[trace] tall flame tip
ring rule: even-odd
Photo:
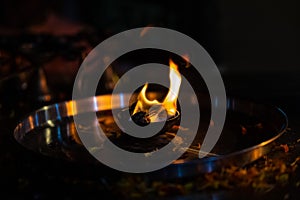
[[[151,106],[156,105],[161,105],[167,111],[168,115],[172,116],[175,115],[177,108],[176,104],[180,86],[181,82],[181,76],[178,70],[178,67],[172,59],[169,59],[169,64],[170,70],[169,75],[170,81],[170,85],[168,93],[162,103],[156,100],[149,100],[146,96],[146,92],[148,85],[148,83],[146,82],[138,96],[138,101],[134,110],[134,114],[139,111],[147,111]]]

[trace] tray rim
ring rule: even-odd
[[[285,112],[277,106],[271,105],[260,104],[258,105],[266,106],[273,109],[282,117],[283,121],[281,128],[274,136],[259,144],[237,151],[228,154],[196,160],[192,160],[188,162],[182,162],[179,160],[163,168],[153,172],[148,172],[145,174],[151,174],[150,178],[177,178],[193,176],[196,174],[212,172],[230,164],[235,164],[238,166],[243,166],[256,160],[266,154],[271,150],[273,142],[285,133],[288,127],[288,118]],[[24,146],[22,141],[32,130],[49,126],[49,122],[60,120],[67,117],[72,117],[74,113],[70,111],[75,101],[73,100],[69,100],[45,106],[30,113],[20,121],[16,127],[15,127],[13,135],[17,142]],[[109,110],[107,103],[111,104],[112,95],[108,94],[82,99],[76,101],[76,103],[82,103],[82,105],[95,105],[93,106],[85,106],[85,111],[77,111],[78,113],[85,112],[92,112]],[[114,104],[115,107],[111,107],[110,109],[118,108],[126,108],[122,102],[130,100],[131,95],[125,94],[120,95],[117,95]],[[236,100],[248,102],[256,105],[259,103],[248,100],[241,99],[234,97],[227,97],[228,100]],[[109,101],[106,101],[108,97]]]

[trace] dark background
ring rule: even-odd
[[[300,98],[300,61],[299,56],[300,36],[300,2],[296,0],[281,1],[277,0],[228,0],[224,1],[220,0],[192,1],[193,0],[177,1],[166,0],[162,1],[154,0],[150,1],[142,0],[75,0],[55,1],[37,0],[20,1],[14,0],[2,0],[0,8],[0,32],[5,35],[18,32],[25,32],[32,26],[41,24],[46,20],[49,13],[54,13],[61,18],[96,29],[106,37],[131,28],[142,27],[149,25],[158,26],[177,30],[195,39],[207,50],[217,65],[222,75],[228,95],[251,99],[280,107],[287,114],[291,128],[299,132],[300,128],[298,114],[300,110],[299,102]],[[32,181],[39,189],[39,181],[43,178],[50,180],[51,186],[57,185],[55,173],[61,171],[62,177],[66,172],[68,177],[72,177],[78,168],[61,170],[61,165],[55,163],[47,164],[48,160],[42,156],[36,155],[17,159],[12,156],[23,151],[22,156],[28,156],[24,149],[17,147],[12,154],[4,152],[6,144],[4,140],[0,142],[3,160],[6,164],[1,163],[1,168],[5,170],[10,169],[9,174],[2,170],[1,174],[4,178],[0,185],[17,186],[20,191],[29,189],[36,191],[28,180]],[[39,179],[40,168],[52,166],[55,170],[48,169]],[[2,127],[1,131],[11,135],[11,130]],[[58,184],[58,191],[64,191],[64,184]],[[22,172],[22,167],[27,164],[25,170],[31,169],[29,173]],[[39,159],[43,160],[40,166],[32,166],[31,164],[39,164]],[[72,167],[71,163],[65,165]],[[91,171],[89,176],[94,176]],[[74,189],[80,191],[80,187]],[[37,194],[36,199],[40,199]]]
[[[49,12],[54,12],[61,16],[73,21],[88,25],[103,32],[108,36],[130,28],[143,27],[149,25],[160,26],[177,30],[197,40],[210,54],[218,66],[223,76],[226,87],[229,93],[233,93],[242,96],[260,99],[275,104],[292,111],[299,110],[297,104],[299,92],[298,87],[298,77],[300,73],[299,47],[300,43],[300,18],[299,14],[300,3],[296,0],[281,1],[277,0],[253,1],[247,1],[229,0],[225,1],[217,0],[195,2],[190,0],[176,2],[168,0],[164,1],[126,0],[95,1],[91,0],[42,1],[34,0],[27,1],[5,0],[1,2],[0,15],[1,29],[25,30],[32,25],[42,23]],[[288,103],[282,100],[286,98],[290,99]]]

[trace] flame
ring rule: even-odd
[[[146,92],[148,85],[148,83],[146,83],[142,89],[138,96],[138,100],[133,113],[134,114],[140,111],[143,111],[148,112],[151,106],[152,107],[154,105],[161,105],[161,103],[160,102],[156,100],[152,100],[152,101],[147,98],[146,96]]]
[[[181,81],[181,76],[178,70],[178,66],[170,59],[169,63],[170,69],[169,77],[170,79],[170,86],[169,91],[167,95],[162,104],[163,104],[163,106],[166,110],[168,114],[172,116],[176,114],[177,109],[177,105],[176,104],[180,87]]]
[[[170,58],[169,63],[170,69],[169,73],[170,85],[169,90],[164,100],[161,102],[155,99],[153,100],[149,100],[146,95],[146,91],[148,87],[148,83],[146,83],[139,94],[137,98],[137,102],[134,110],[133,113],[134,114],[140,111],[148,112],[151,107],[155,105],[160,107],[161,109],[157,111],[156,115],[150,117],[151,122],[156,121],[158,117],[158,115],[161,111],[163,108],[167,112],[168,116],[173,116],[176,114],[177,108],[177,100],[181,83],[181,75],[178,70],[178,67]]]

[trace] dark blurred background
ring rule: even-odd
[[[194,1],[189,0],[178,2],[168,0],[162,1],[129,0],[125,1],[119,0],[100,1],[88,0],[69,0],[61,1],[31,0],[27,1],[7,0],[2,0],[0,10],[0,22],[1,32],[8,33],[19,31],[35,31],[48,30],[53,32],[65,29],[67,33],[75,32],[81,28],[90,28],[99,30],[106,37],[127,29],[149,25],[160,26],[177,30],[197,40],[210,54],[218,66],[223,75],[228,92],[242,96],[261,99],[271,103],[279,104],[283,107],[288,107],[283,100],[288,98],[293,112],[297,104],[297,100],[300,70],[299,48],[300,44],[300,15],[299,11],[300,3],[296,0],[283,1],[275,0],[256,1],[250,0],[243,1],[233,0],[222,1],[220,0],[198,1],[196,5]],[[49,30],[44,26],[47,19],[50,25]],[[57,23],[58,19],[63,19],[63,22]],[[50,16],[57,16],[54,20]]]

